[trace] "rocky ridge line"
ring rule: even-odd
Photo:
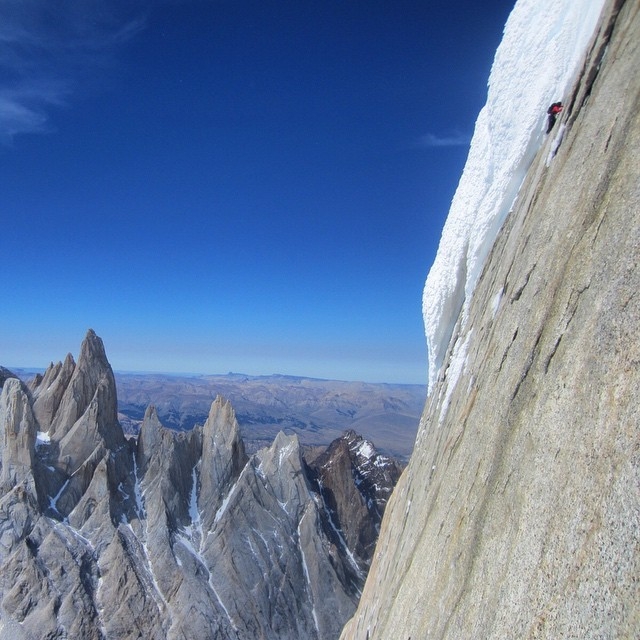
[[[214,399],[205,425],[184,433],[164,429],[153,407],[148,407],[138,439],[126,439],[117,420],[115,382],[101,341],[91,329],[83,342],[77,364],[70,355],[28,385],[6,374],[0,397],[0,604],[0,638],[155,638],[337,638],[345,620],[353,614],[370,560],[371,547],[353,545],[340,531],[379,526],[380,510],[368,512],[374,520],[352,523],[348,512],[328,509],[317,483],[318,467],[305,461],[297,437],[280,434],[270,447],[247,457],[232,405],[221,397]],[[354,482],[365,472],[354,457],[338,481],[324,473],[337,488],[342,481],[362,505],[390,493],[390,486],[370,496]],[[381,474],[393,462],[381,457]],[[387,471],[386,480],[398,478],[396,471]]]

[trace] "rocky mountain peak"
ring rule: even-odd
[[[110,457],[112,466],[121,457],[126,446],[124,435],[117,419],[117,401],[115,381],[111,367],[107,359],[102,340],[90,329],[81,345],[77,364],[69,353],[63,363],[51,364],[43,376],[35,379],[30,385],[32,400],[31,406],[37,432],[34,474],[41,507],[52,517],[68,517],[87,490],[96,470],[105,456]]]
[[[229,401],[221,396],[217,395],[210,408],[209,414],[203,428],[203,437],[216,447],[227,449],[239,440],[239,428],[234,409]]]
[[[163,428],[157,413],[156,406],[150,405],[146,410],[137,440],[137,451],[136,456],[137,460],[137,464],[141,474],[145,473],[153,456],[157,454],[161,445]]]
[[[68,386],[76,366],[72,355],[68,354],[63,362],[58,362],[57,364],[51,363],[42,376],[38,375],[31,381],[30,386],[34,399],[34,412],[41,432],[48,432],[62,400],[65,391]]]
[[[298,435],[286,435],[281,431],[276,437],[271,447],[258,452],[254,457],[254,468],[259,477],[263,480],[268,480],[273,494],[280,504],[288,505],[287,509],[294,508],[305,509],[305,498],[310,494],[306,476],[303,472],[303,464]]]
[[[117,399],[114,375],[106,356],[103,343],[93,330],[89,330],[81,345],[79,358],[66,385],[58,407],[53,416],[50,425],[41,425],[41,429],[48,429],[51,436],[60,441],[89,408],[97,393],[101,393],[100,412],[102,427],[118,425],[117,416]],[[113,435],[108,428],[101,435],[113,444],[120,443],[123,438],[115,428]],[[68,376],[73,360],[68,355],[55,380]],[[60,385],[64,384],[64,380],[60,379]]]
[[[312,480],[326,505],[331,522],[331,528],[341,532],[341,536],[349,548],[353,549],[361,572],[365,573],[371,561],[386,503],[402,471],[401,466],[395,461],[377,452],[373,444],[350,429],[340,438],[333,441],[326,450],[310,464]]]
[[[133,638],[147,637],[161,640],[180,637],[288,640],[337,638],[345,621],[353,614],[367,570],[351,540],[358,540],[357,521],[349,522],[347,535],[339,528],[347,515],[337,518],[327,505],[314,469],[305,463],[298,437],[280,432],[271,445],[247,457],[233,405],[219,395],[212,401],[206,424],[182,433],[165,428],[153,406],[148,406],[138,439],[125,440],[115,416],[113,377],[101,340],[90,331],[83,342],[77,366],[70,355],[31,383],[32,393],[17,379],[6,378],[0,400],[0,489],[0,639],[3,629],[30,637]],[[351,495],[337,485],[346,481],[358,497],[368,453],[354,433],[340,447],[356,465],[338,479],[331,477],[338,465],[327,465],[321,481],[341,495]],[[365,528],[366,505],[359,524]]]
[[[200,471],[200,500],[203,511],[207,514],[207,525],[211,524],[210,520],[219,508],[223,496],[232,484],[236,481],[247,461],[247,457],[235,413],[229,401],[218,395],[212,404],[207,420],[202,428],[202,455]]]

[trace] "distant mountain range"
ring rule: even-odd
[[[281,375],[255,376],[233,373],[222,375],[193,375],[115,372],[119,419],[125,434],[138,434],[148,405],[154,406],[163,425],[183,432],[205,422],[212,402],[218,394],[227,398],[234,407],[247,450],[251,452],[270,445],[279,431],[298,435],[302,445],[327,445],[351,428],[373,442],[379,450],[406,462],[411,453],[426,397],[426,387],[422,385],[373,383],[338,381]],[[37,374],[38,370],[13,368],[13,372],[27,382]]]
[[[212,402],[218,394],[226,398],[233,404],[247,450],[256,450],[271,443],[279,431],[297,435],[303,445],[327,445],[350,428],[373,441],[378,449],[405,461],[411,453],[426,395],[426,388],[420,385],[379,384],[325,380],[277,375],[255,377],[239,374],[198,376],[116,373],[119,419],[126,433],[137,433],[148,405],[154,405],[163,424],[176,430],[187,430],[205,422]]]

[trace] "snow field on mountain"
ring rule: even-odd
[[[423,296],[423,310],[429,362],[428,388],[430,393],[444,365],[444,358],[460,315],[464,327],[472,293],[497,235],[514,202],[527,171],[545,136],[547,107],[556,100],[565,101],[574,75],[581,65],[605,0],[518,0],[507,21],[502,41],[497,50],[489,78],[487,102],[478,115],[468,157],[444,227],[436,257],[426,280]],[[464,367],[457,366],[447,385],[452,389]],[[461,348],[462,339],[454,348],[453,359]]]

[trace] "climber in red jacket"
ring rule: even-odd
[[[563,110],[563,106],[561,102],[555,102],[549,107],[547,111],[548,117],[548,125],[546,133],[549,134],[555,125],[556,119],[559,113]]]

